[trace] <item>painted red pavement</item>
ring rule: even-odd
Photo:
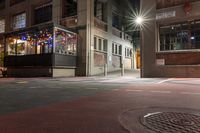
[[[177,94],[156,94],[142,93],[138,94],[137,92],[128,92],[124,90],[129,89],[138,89],[149,90],[153,88],[155,90],[163,90],[166,89],[179,91],[189,87],[183,87],[164,85],[163,84],[162,89],[159,84],[154,86],[132,86],[116,91],[111,91],[103,94],[99,94],[95,96],[82,98],[77,100],[67,102],[59,103],[54,104],[22,111],[2,116],[0,116],[0,133],[127,133],[126,129],[123,129],[118,120],[120,114],[128,109],[136,107],[159,106],[164,106],[181,107],[185,107],[185,105],[193,107],[199,107],[199,100],[196,96],[191,102],[192,97],[188,96],[176,97]],[[193,91],[196,91],[195,87]]]
[[[118,102],[114,100],[115,98],[108,93],[101,95],[95,97],[85,98],[70,102],[60,103],[55,104],[44,107],[36,108],[10,114],[0,117],[0,133],[127,133],[120,125],[118,121],[118,116],[122,111],[115,107],[118,106]],[[116,92],[111,92],[114,93]]]

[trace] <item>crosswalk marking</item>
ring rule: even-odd
[[[196,93],[186,92],[181,92],[181,94],[188,95],[200,95],[200,93]]]
[[[151,91],[149,92],[156,93],[161,93],[170,94],[172,92],[168,91]]]
[[[128,89],[125,91],[130,92],[142,92],[144,90],[132,90]]]

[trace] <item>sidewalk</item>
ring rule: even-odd
[[[124,72],[124,76],[123,77],[140,78],[140,70],[135,70],[131,69],[133,70],[128,69],[130,70],[125,70]],[[110,78],[115,77],[121,77],[122,75],[121,70],[117,70],[119,71],[108,72],[107,77],[112,77]],[[94,76],[96,77],[101,77],[105,75],[103,74],[99,74],[99,75]]]

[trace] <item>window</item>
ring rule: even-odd
[[[95,17],[101,20],[103,20],[103,3],[102,3],[97,0],[95,2]]]
[[[102,40],[100,38],[98,41],[98,50],[100,50],[101,52],[102,48]]]
[[[35,8],[35,24],[38,24],[50,21],[52,20],[52,5],[51,4],[48,4]]]
[[[105,17],[107,13],[105,12],[106,10],[106,3],[99,0],[95,0],[94,3],[94,16],[100,20],[105,21],[106,21],[106,17]]]
[[[132,48],[125,48],[125,57],[128,58],[132,58],[133,54],[133,52]]]
[[[94,49],[97,49],[97,39],[98,38],[94,37]]]
[[[195,21],[182,22],[166,25],[160,27],[160,51],[164,51],[181,50],[196,49],[200,49],[200,20],[193,20]]]
[[[0,22],[0,33],[4,33],[5,31],[5,19],[1,19]]]
[[[115,45],[116,44],[112,43],[112,52],[114,55],[115,51],[114,53],[115,50],[114,47]]]
[[[118,54],[118,45],[115,45],[115,54]]]
[[[118,44],[114,42],[112,44],[112,53],[116,55],[122,55],[122,45]]]
[[[0,9],[4,9],[5,7],[5,0],[0,0]]]
[[[119,52],[118,50],[119,55],[122,55],[122,46],[120,44],[119,48]]]
[[[103,40],[103,51],[106,52],[107,52],[107,40]]]
[[[53,49],[53,32],[52,28],[45,28],[41,29],[34,29],[23,32],[20,32],[16,35],[11,34],[6,37],[6,48],[8,55],[15,55],[19,56],[24,55],[29,55],[38,54],[51,53]]]
[[[112,26],[120,30],[122,29],[122,25],[120,19],[119,13],[117,13],[113,12],[112,15]]]
[[[10,0],[10,4],[11,6],[22,2],[26,0]]]
[[[70,33],[60,29],[56,28],[55,31],[55,52],[60,54],[75,55],[76,55],[77,49],[77,38],[76,34]]]
[[[77,15],[77,0],[63,0],[63,17],[68,17]]]
[[[13,29],[15,29],[13,30],[18,29],[26,27],[26,13],[20,13],[22,14],[15,15],[13,18]]]
[[[103,52],[107,52],[107,51],[108,47],[107,49],[108,44],[107,46],[107,40],[100,37],[96,37],[95,35],[94,40],[94,50],[95,50]]]

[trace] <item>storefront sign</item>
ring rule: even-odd
[[[170,12],[166,12],[158,13],[156,15],[156,19],[158,19],[156,20],[169,18],[176,17],[176,11],[168,11]]]
[[[165,59],[157,59],[156,62],[156,64],[160,66],[164,66],[165,64]]]

